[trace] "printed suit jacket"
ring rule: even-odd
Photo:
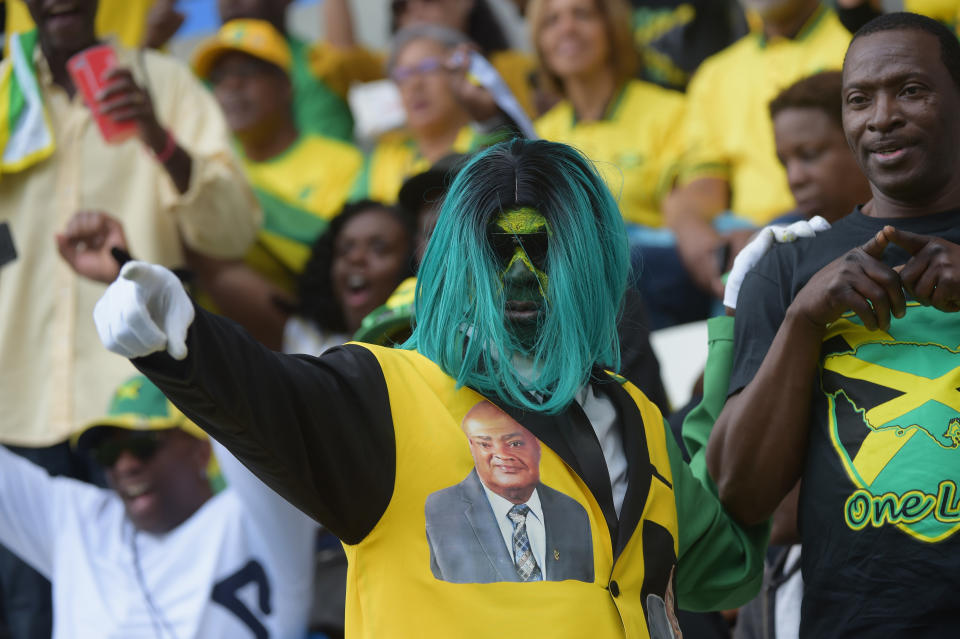
[[[488,583],[520,580],[475,468],[461,483],[431,494],[426,501],[426,531],[430,549],[432,573],[439,580],[457,583]],[[576,580],[590,582],[594,581],[594,563],[590,525],[586,510],[573,499],[539,482],[537,489],[543,511],[546,543],[544,579],[550,581]]]

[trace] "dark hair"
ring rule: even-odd
[[[897,12],[882,15],[872,20],[859,29],[854,35],[848,50],[848,56],[853,44],[858,38],[886,31],[910,30],[923,31],[936,37],[939,42],[941,60],[953,79],[958,89],[960,89],[960,42],[955,34],[941,23],[929,17],[907,12]]]
[[[838,71],[826,71],[801,79],[785,89],[770,102],[769,107],[771,119],[775,118],[781,111],[793,108],[801,108],[814,109],[824,112],[842,132],[842,73]]]
[[[297,286],[299,299],[298,314],[314,322],[321,328],[328,331],[342,332],[347,330],[345,319],[334,293],[331,275],[337,239],[349,221],[361,214],[373,210],[385,212],[398,221],[407,233],[409,258],[405,260],[406,268],[398,275],[397,284],[413,274],[412,264],[414,228],[410,218],[395,207],[371,200],[361,200],[346,204],[340,212],[331,221],[325,232],[317,238],[312,247],[310,256],[298,280]]]
[[[487,0],[474,0],[473,6],[467,17],[465,35],[478,46],[483,54],[488,56],[493,53],[506,50],[510,47],[502,25],[491,8]],[[397,14],[402,11],[401,6],[405,5],[405,0],[392,0],[390,4],[391,12],[391,34],[398,32]]]

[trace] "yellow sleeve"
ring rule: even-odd
[[[708,60],[694,76],[688,88],[686,110],[684,121],[682,139],[680,145],[682,150],[678,165],[677,180],[678,185],[685,185],[697,179],[709,177],[724,179],[729,179],[729,162],[717,134],[725,124],[721,121],[725,114],[719,112],[716,98],[721,95],[724,87],[722,81]]]
[[[945,23],[951,26],[955,26],[960,15],[960,0],[904,0],[904,10],[910,12],[924,15]]]
[[[199,252],[212,257],[225,258],[241,258],[254,240],[261,221],[261,211],[231,145],[228,127],[214,98],[184,66],[162,54],[146,51],[145,59],[158,118],[193,160],[189,187],[186,193],[181,194],[165,172],[158,172],[158,191],[161,207],[177,217],[180,231],[186,244]]]
[[[685,141],[684,127],[686,122],[687,112],[687,101],[684,95],[678,92],[663,90],[661,112],[658,125],[659,138],[657,158],[660,165],[658,183],[656,187],[657,200],[661,202],[664,197],[672,190],[683,167],[682,161],[684,157]]]
[[[319,42],[312,45],[309,55],[309,63],[312,73],[340,96],[345,97],[352,84],[384,79],[386,59],[383,53],[360,47],[345,49],[335,47],[325,42]]]

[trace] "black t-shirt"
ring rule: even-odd
[[[832,324],[824,340],[811,405],[810,433],[799,508],[805,590],[800,637],[957,637],[957,595],[960,585],[960,429],[960,317],[909,301],[904,319],[892,319],[889,331],[867,331],[851,312]],[[738,302],[731,393],[744,388],[755,375],[795,295],[818,270],[852,248],[865,243],[887,224],[916,233],[938,236],[960,245],[960,210],[899,220],[869,218],[857,210],[817,237],[775,247],[745,279]],[[884,252],[884,261],[892,266],[906,262],[910,255],[892,245]]]

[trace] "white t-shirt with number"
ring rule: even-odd
[[[0,447],[0,542],[53,582],[54,639],[304,639],[313,595],[314,546],[317,524],[267,488],[218,444],[214,448],[228,485],[175,530],[161,536],[136,531],[125,516],[121,499],[113,492],[65,478],[52,478],[42,469]]]

